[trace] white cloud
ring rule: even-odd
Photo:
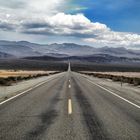
[[[132,33],[118,32],[112,31],[107,25],[97,22],[92,22],[86,17],[82,14],[74,14],[76,15],[67,14],[63,13],[62,7],[65,5],[66,1],[64,0],[52,0],[48,2],[49,1],[41,0],[12,0],[6,1],[0,0],[0,30],[3,31],[13,31],[13,30],[19,33],[34,34],[38,34],[46,36],[63,36],[79,38],[86,42],[93,44],[109,45],[114,46],[131,46],[140,45],[140,35]]]
[[[28,3],[28,9],[30,10],[31,9],[35,12],[41,12],[45,14],[48,14],[53,12],[54,13],[58,12],[59,9],[60,11],[60,7],[64,4],[64,0],[49,0],[51,1],[43,0],[30,0],[26,3]]]
[[[108,31],[110,32],[106,32],[98,35],[98,36],[94,38],[91,38],[83,39],[88,42],[102,44],[107,45],[122,46],[131,46],[140,45],[140,35],[132,33],[118,32],[112,31]]]
[[[58,12],[63,11],[63,8],[66,2],[64,1],[66,0],[49,0],[51,1],[45,0],[10,0],[6,1],[0,0],[0,11],[1,15],[3,12],[6,16],[6,14],[14,15],[19,18],[22,18],[22,16],[40,16],[42,17],[47,14],[47,15],[54,14]]]
[[[136,45],[140,45],[140,35],[132,33],[117,32],[113,31],[104,24],[103,24],[96,22],[92,22],[82,14],[70,15],[62,13],[58,13],[58,14],[51,16],[46,16],[46,18],[44,19],[38,19],[27,21],[23,24],[23,31],[27,32],[25,33],[39,34],[43,34],[48,35],[46,34],[52,35],[56,35],[71,36],[83,38],[84,41],[93,43],[97,43],[105,45],[111,45],[120,46],[124,45],[125,46]]]
[[[32,33],[37,33],[37,31],[40,35],[41,33],[46,34],[54,34],[72,36],[76,36],[74,37],[82,36],[86,37],[98,35],[100,33],[105,32],[110,30],[106,25],[96,22],[97,23],[92,23],[91,21],[82,14],[70,15],[71,14],[58,13],[58,14],[51,16],[46,16],[43,20],[42,18],[30,19],[26,19],[26,20],[22,22],[22,28],[23,32]]]

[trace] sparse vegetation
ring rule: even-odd
[[[0,85],[3,86],[8,86],[12,85],[12,84],[23,80],[27,80],[40,77],[43,76],[49,76],[50,75],[60,73],[58,72],[53,72],[51,73],[44,73],[40,74],[42,73],[38,74],[31,75],[25,76],[14,76],[16,77],[12,76],[8,77],[4,78],[5,77],[0,77]]]
[[[0,59],[0,69],[7,69],[7,70],[11,69],[13,70],[14,68],[15,72],[17,70],[40,70],[55,71],[66,71],[68,67],[68,62],[63,62],[49,61],[33,60],[17,59]]]
[[[91,76],[98,77],[99,78],[103,78],[110,79],[114,81],[118,81],[131,84],[136,85],[140,85],[140,77],[135,77],[131,76],[132,75],[127,76],[123,76],[126,74],[122,75],[122,72],[120,75],[116,74],[115,76],[115,73],[112,73],[108,74],[110,73],[105,74],[107,73],[93,72],[81,72],[79,73],[85,74]],[[140,75],[140,73],[137,73],[138,76]],[[136,76],[136,72],[135,75]]]
[[[81,63],[77,62],[73,62],[72,64],[71,62],[71,69],[74,71],[89,71],[93,72],[91,71],[102,72],[140,72],[140,65],[138,64],[130,65],[132,64],[118,64],[102,63],[103,64],[97,63],[89,63],[79,62]]]

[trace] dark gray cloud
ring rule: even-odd
[[[67,15],[63,13],[60,13],[53,16],[45,17],[47,18],[43,20],[41,19],[36,19],[26,20],[20,25],[21,27],[21,32],[29,34],[38,34],[43,35],[68,36],[76,37],[81,38],[89,38],[93,37],[93,38],[97,36],[96,33],[101,32],[108,30],[108,28],[103,24],[97,23],[93,23],[88,20],[85,16],[81,14],[73,15]]]
[[[42,22],[42,24],[39,20],[39,22],[35,21],[37,22],[32,22],[32,23],[27,22],[23,24],[22,25],[22,30],[20,30],[24,33],[29,34],[36,34],[45,35],[49,35],[54,36],[52,35],[58,36],[62,35],[63,36],[72,36],[80,38],[84,38],[95,37],[97,36],[92,33],[88,33],[82,32],[84,33],[80,32],[86,28],[80,25],[68,26],[68,28],[65,24],[64,26],[60,25],[61,26],[53,25],[48,24],[50,23],[46,23]],[[67,31],[68,30],[70,31]]]
[[[42,22],[42,23],[35,22],[37,23],[33,22],[35,23],[26,23],[22,24],[22,27],[26,29],[30,29],[35,28],[33,29],[43,28],[47,28],[52,26],[48,25],[47,24]]]
[[[15,30],[15,26],[14,25],[9,23],[3,22],[0,21],[0,30],[8,31],[12,31]]]

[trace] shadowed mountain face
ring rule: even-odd
[[[138,64],[140,63],[140,59],[138,58],[133,58],[121,57],[113,56],[106,54],[93,54],[95,55],[91,55],[77,56],[69,56],[63,57],[47,56],[40,56],[30,57],[26,57],[23,59],[29,60],[33,60],[46,61],[63,62],[72,61],[70,62],[86,63],[102,63],[106,64],[104,63],[108,64],[106,63],[115,64],[127,64],[138,63]]]
[[[69,59],[73,60],[77,60],[84,61],[84,60],[92,62],[92,61],[97,62],[110,62],[115,61],[124,62],[129,60],[130,61],[140,61],[140,50],[132,50],[121,47],[117,48],[113,48],[105,46],[106,47],[99,48],[95,48],[90,46],[74,44],[75,43],[70,43],[56,44],[58,43],[47,45],[43,45],[32,43],[25,41],[13,42],[15,41],[0,41],[0,49],[1,55],[2,57],[2,52],[4,58],[12,56],[23,58],[24,57],[28,57],[28,59],[32,59],[51,60],[49,59],[54,60],[55,58],[59,60]]]
[[[11,58],[15,57],[14,56],[10,54],[6,53],[0,52],[0,59]]]
[[[18,42],[14,42],[4,41],[0,41],[0,50],[1,52],[10,54],[16,57],[20,57],[31,56],[36,56],[40,54],[34,50],[30,47],[25,45],[22,45],[22,42],[21,44]]]

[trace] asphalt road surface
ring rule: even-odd
[[[102,88],[91,82],[86,78],[82,75],[71,71],[69,67],[69,70],[49,81],[13,99],[0,105],[0,140],[140,140],[140,106],[132,103],[130,100],[130,102],[126,99],[115,96],[108,91]]]

